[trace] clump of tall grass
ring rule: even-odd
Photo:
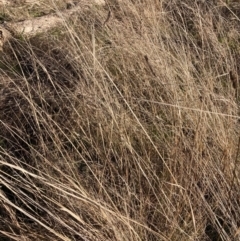
[[[239,172],[239,95],[238,78],[239,34],[237,30],[239,21],[236,5],[227,5],[220,1],[199,2],[189,1],[141,1],[109,0],[105,7],[85,8],[62,27],[56,28],[45,34],[26,39],[20,38],[11,40],[1,55],[0,94],[0,191],[1,203],[0,236],[2,240],[113,240],[119,241],[162,240],[239,240],[240,213]]]

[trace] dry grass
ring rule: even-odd
[[[0,58],[0,185],[0,240],[58,240],[97,241],[114,240],[118,241],[163,240],[222,241],[239,240],[240,215],[239,168],[240,155],[239,122],[239,42],[240,7],[232,1],[227,5],[222,1],[210,1],[203,3],[187,0],[155,1],[108,0],[105,7],[84,8],[64,26],[30,39],[14,39],[6,46]]]

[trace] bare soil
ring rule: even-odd
[[[14,1],[2,0],[0,2],[0,15],[2,22],[0,26],[0,48],[2,48],[5,42],[15,34],[20,34],[26,36],[33,36],[40,33],[43,33],[61,24],[64,24],[68,18],[74,14],[78,13],[83,7],[91,7],[95,5],[105,5],[105,0],[79,1],[75,1],[73,2],[68,0],[62,1],[55,1],[54,4],[48,0],[18,0]]]

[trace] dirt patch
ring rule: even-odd
[[[6,41],[10,38],[16,34],[20,34],[26,36],[33,36],[37,34],[46,32],[48,30],[66,22],[67,19],[74,14],[79,12],[83,6],[102,5],[106,4],[104,0],[95,0],[89,1],[73,2],[68,0],[60,1],[58,5],[50,7],[44,9],[43,7],[48,6],[46,1],[27,0],[25,1],[14,1],[0,0],[0,6],[2,9],[2,23],[0,26],[0,50]],[[18,9],[19,13],[22,10],[27,8],[28,15],[33,15],[28,18],[20,19],[17,16],[16,19],[11,19],[15,17],[11,14],[12,8]],[[6,17],[12,20],[10,21],[4,21]],[[24,16],[24,14],[21,15]]]

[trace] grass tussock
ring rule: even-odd
[[[0,240],[99,240],[133,241],[152,240],[175,241],[179,240],[220,241],[239,240],[240,214],[239,169],[240,153],[239,124],[239,27],[240,7],[237,2],[209,1],[146,1],[108,0],[106,6],[86,7],[62,26],[27,40],[21,36],[12,40],[5,46],[0,58],[0,141]]]

